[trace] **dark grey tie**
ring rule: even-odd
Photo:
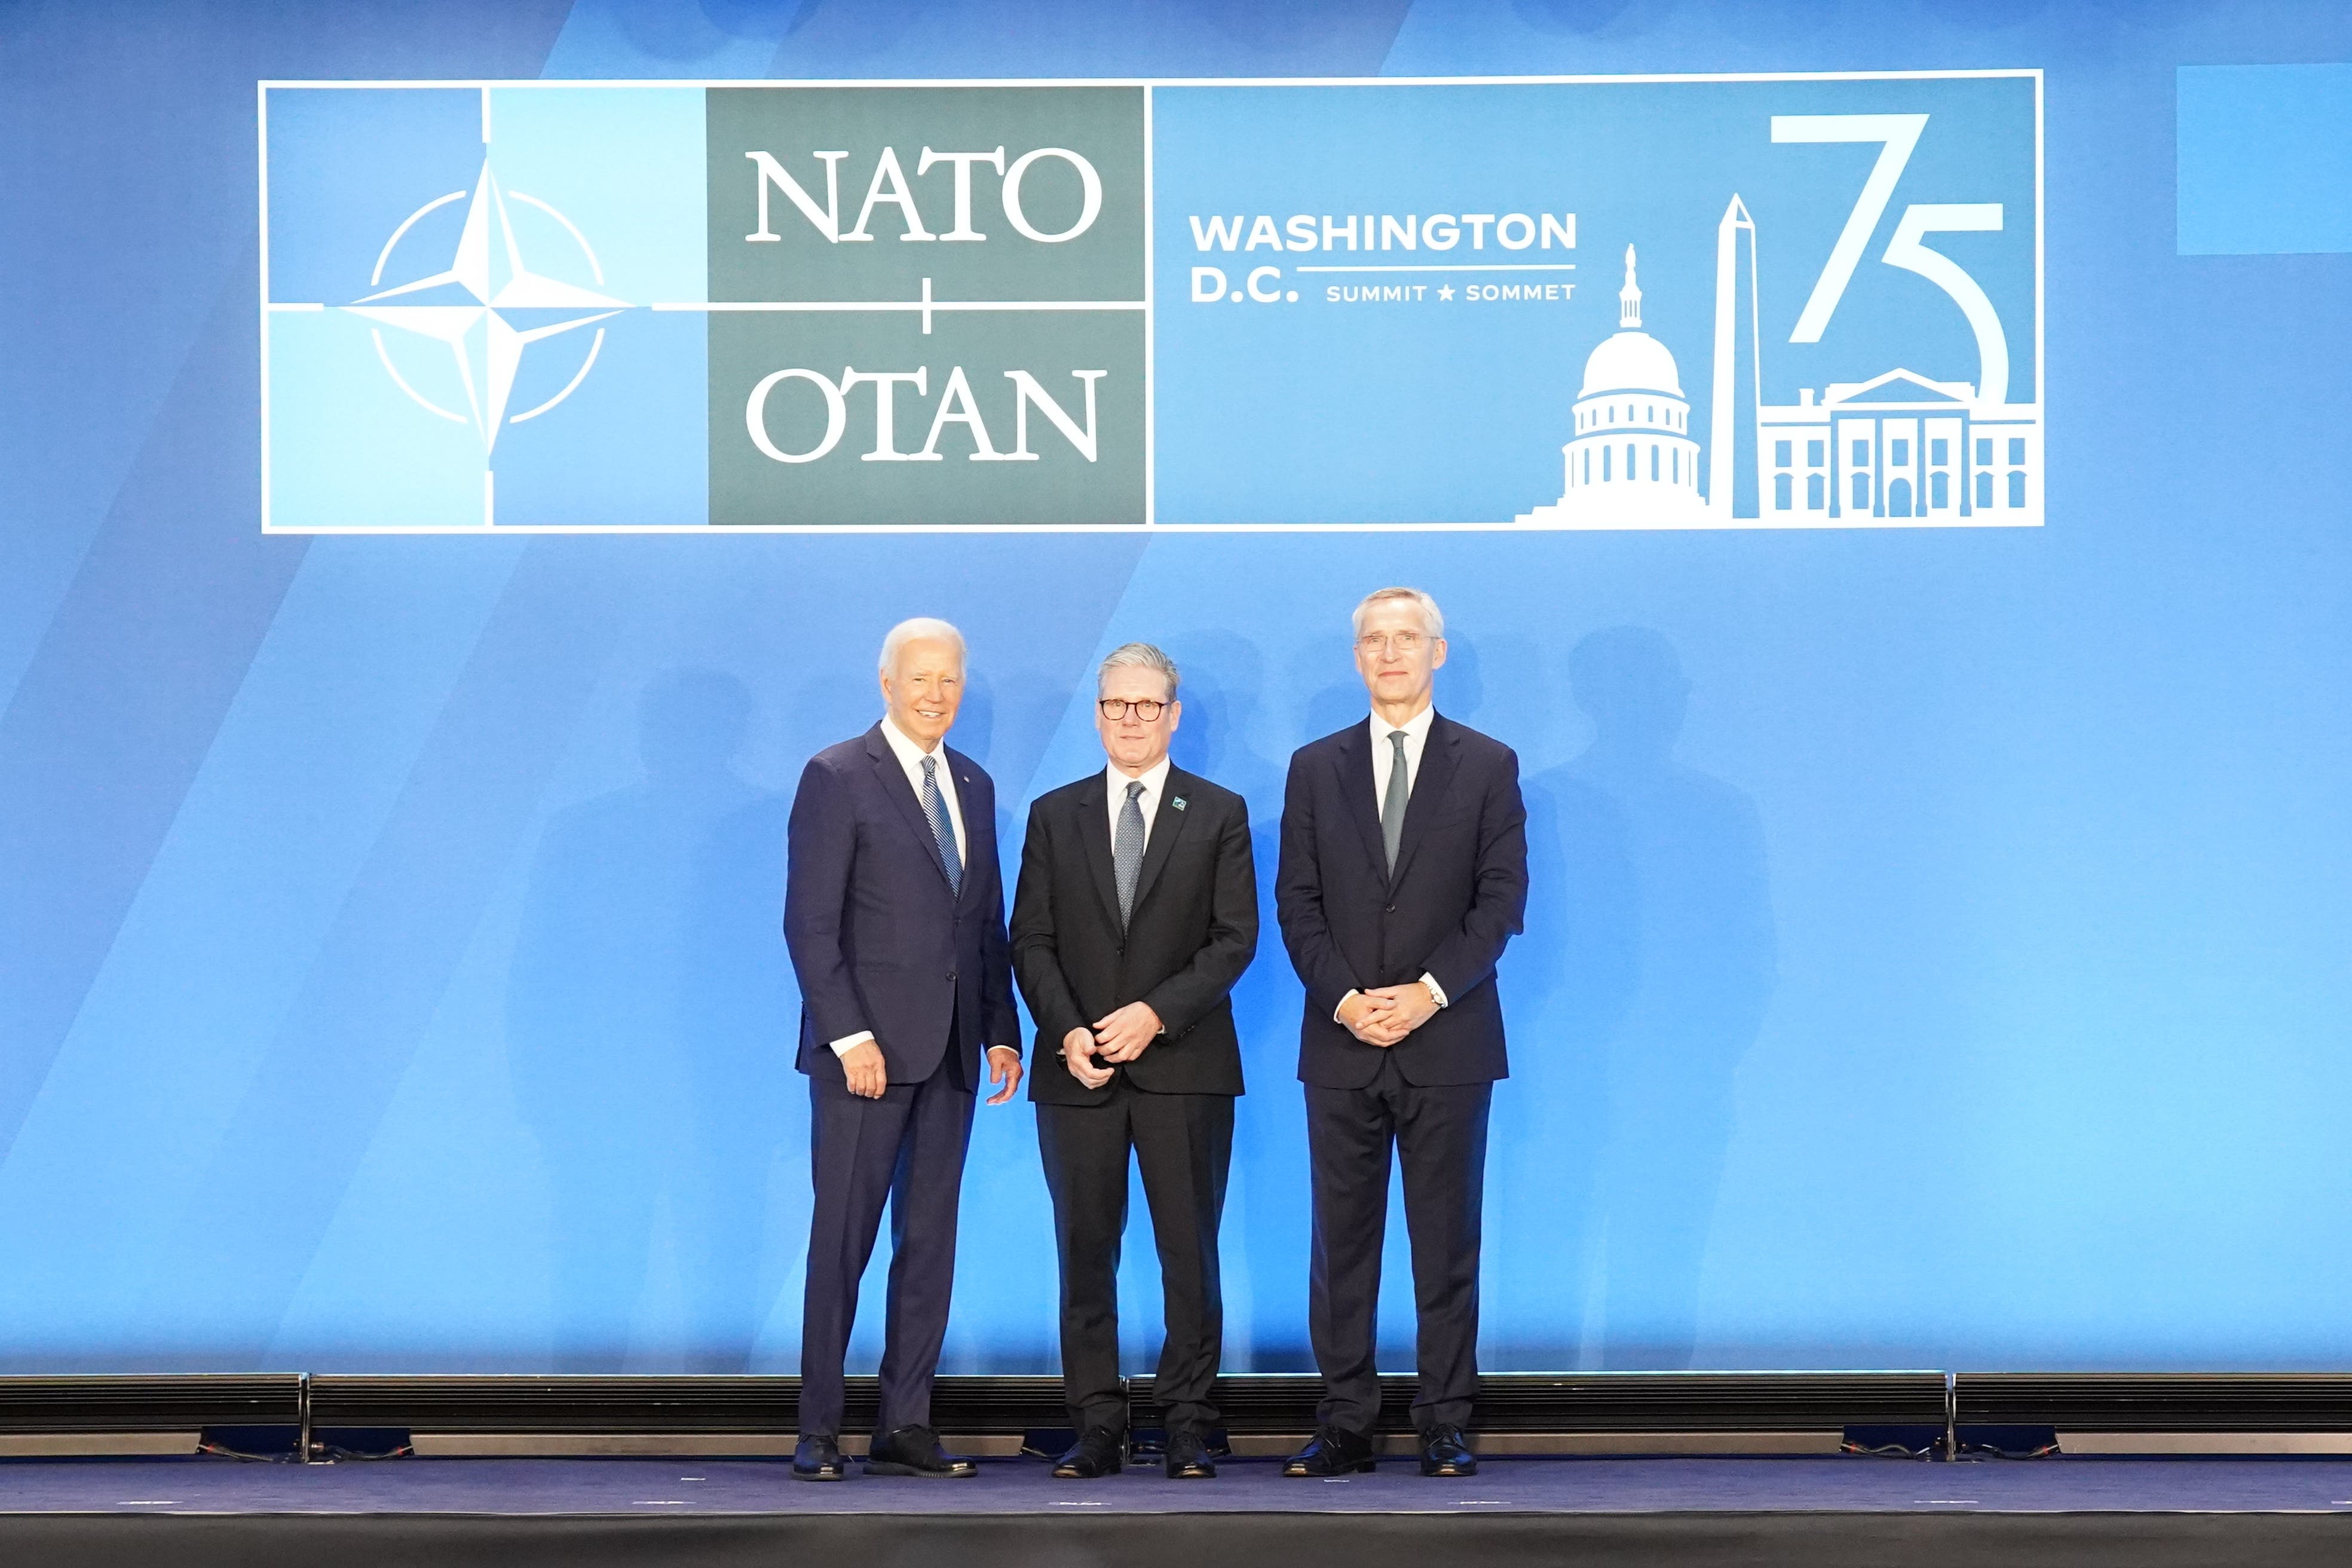
[[[923,779],[920,803],[932,832],[951,891],[959,893],[962,867],[954,835],[953,826],[937,782],[937,757],[924,756],[921,760]]]
[[[1138,886],[1145,846],[1145,827],[1139,802],[1145,786],[1140,780],[1128,783],[1125,800],[1118,817],[1113,847],[1116,881],[1123,930],[1129,920]]]
[[[1393,876],[1398,860],[1406,814],[1410,784],[1405,747],[1406,732],[1397,729],[1388,735],[1392,750],[1391,763],[1383,797],[1381,816],[1383,842],[1389,873]]]

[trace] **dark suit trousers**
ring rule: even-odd
[[[1037,1103],[1038,1137],[1055,1209],[1061,1280],[1061,1342],[1066,1402],[1074,1426],[1125,1431],[1128,1413],[1118,1367],[1117,1274],[1128,1211],[1129,1148],[1140,1171],[1161,1270],[1166,1332],[1154,1386],[1155,1397],[1171,1428],[1206,1432],[1217,1420],[1211,1396],[1220,1361],[1223,1330],[1219,1235],[1232,1150],[1234,1100],[1223,1095],[1150,1093],[1135,1089],[1121,1077],[1105,1103],[1089,1107]]]
[[[1404,1081],[1391,1056],[1363,1089],[1305,1087],[1314,1212],[1309,1318],[1310,1342],[1328,1389],[1318,1419],[1362,1435],[1373,1431],[1380,1403],[1376,1359],[1376,1314],[1393,1146],[1401,1163],[1417,1308],[1418,1392],[1412,1409],[1416,1429],[1470,1425],[1475,1390],[1479,1256],[1490,1084],[1416,1087]]]
[[[921,1083],[890,1083],[879,1100],[856,1097],[843,1085],[811,1076],[814,1194],[804,1299],[799,1426],[801,1435],[838,1436],[844,1412],[844,1361],[856,1309],[858,1288],[874,1247],[886,1198],[891,1214],[891,1255],[877,1432],[929,1423],[932,1384],[948,1321],[956,1250],[960,1190],[976,1096],[961,1085],[952,1046],[937,1072]]]

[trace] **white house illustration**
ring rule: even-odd
[[[1718,225],[1711,395],[1708,468],[1703,500],[1696,482],[1698,460],[1671,353],[1639,329],[1639,299],[1630,246],[1619,330],[1591,353],[1574,412],[1561,497],[1517,519],[1528,526],[1594,529],[2041,522],[2042,514],[2042,423],[2039,404],[2008,402],[2008,349],[1998,315],[1970,278],[1930,252],[1932,266],[1896,262],[1930,278],[1961,306],[1978,342],[1979,384],[1937,381],[1897,366],[1865,381],[1801,389],[1796,404],[1763,402],[1753,218],[1735,194]],[[1719,437],[1724,431],[1746,435],[1745,452]]]

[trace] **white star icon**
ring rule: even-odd
[[[474,190],[454,258],[446,269],[368,296],[343,310],[374,322],[432,338],[449,346],[473,422],[490,450],[501,426],[531,417],[557,405],[581,384],[601,346],[603,331],[573,380],[548,402],[509,418],[507,410],[524,350],[529,344],[606,320],[626,307],[625,301],[533,272],[525,265],[508,208],[509,198],[544,210],[572,233],[600,285],[602,270],[580,233],[560,213],[533,198],[501,190],[486,162]],[[378,354],[403,391],[436,416],[463,422],[468,417],[432,404],[400,376],[377,333]],[[379,258],[372,282],[378,282],[403,233],[425,213],[464,195],[455,191],[420,209],[397,229]],[[459,294],[471,303],[382,303],[434,290]],[[490,231],[495,222],[499,243],[494,248]],[[527,325],[509,318],[527,312]]]

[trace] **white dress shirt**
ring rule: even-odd
[[[880,725],[885,739],[898,760],[919,805],[922,798],[924,773],[921,761],[927,756],[937,758],[936,781],[951,824],[960,864],[968,859],[965,830],[956,790],[943,742],[929,752],[901,731],[887,716]]]
[[[1107,765],[1107,805],[1112,844],[1116,846],[1118,819],[1124,808],[1129,784],[1139,782],[1144,787],[1137,801],[1143,823],[1147,847],[1171,768],[1171,761],[1166,756],[1139,776],[1131,776],[1122,772],[1115,763]]]
[[[1369,720],[1376,815],[1385,803],[1395,749],[1389,737],[1394,731],[1403,731],[1407,800],[1418,779],[1421,762],[1434,719],[1434,707],[1431,704],[1400,725],[1390,724],[1374,712]],[[1440,1009],[1448,1005],[1446,995],[1433,974],[1424,973],[1420,978]],[[1341,998],[1341,1005],[1360,993],[1351,990]],[[1334,1020],[1338,1021],[1340,1014],[1335,1008]]]
[[[968,866],[967,837],[948,757],[943,742],[928,752],[902,731],[887,715],[879,725],[884,738],[900,764],[919,805],[922,800],[924,771],[921,764],[925,756],[936,757],[935,780],[951,825],[959,862]],[[845,1056],[860,1044],[875,1039],[870,1029],[831,1041],[828,1046],[837,1056]]]

